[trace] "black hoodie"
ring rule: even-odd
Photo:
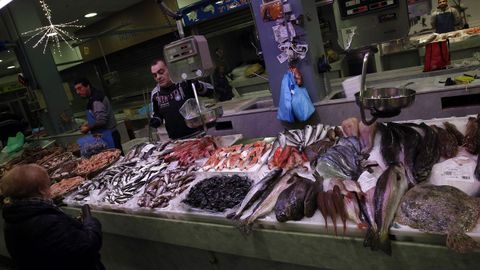
[[[99,251],[102,244],[101,224],[93,217],[86,218],[83,223],[70,217],[48,201],[36,199],[14,201],[3,206],[3,215],[5,222],[4,230],[6,246],[14,262],[19,269],[45,269],[52,270],[77,269],[81,270],[105,269],[101,263]]]

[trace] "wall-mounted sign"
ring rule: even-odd
[[[366,14],[372,12],[380,11],[385,9],[394,7],[398,6],[398,0],[339,0],[339,5],[340,11],[342,18],[344,18],[361,15]]]
[[[184,25],[189,26],[221,16],[231,12],[245,8],[249,7],[249,0],[224,0],[222,1],[218,1],[211,4],[207,1],[202,1],[180,9],[181,12],[182,10]]]

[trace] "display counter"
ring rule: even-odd
[[[225,218],[234,205],[215,211],[192,205],[189,198],[198,185],[217,176],[226,176],[221,181],[236,176],[235,182],[245,176],[252,180],[249,192],[257,190],[257,184],[279,169],[269,168],[270,164],[286,169],[286,178],[280,177],[274,188],[264,190],[265,194],[282,193],[288,188],[283,185],[299,175],[312,178],[313,171],[319,172],[319,166],[311,167],[309,162],[301,158],[296,167],[296,174],[289,174],[289,161],[282,165],[276,163],[278,149],[282,152],[289,147],[266,139],[239,142],[240,136],[232,136],[179,141],[167,143],[137,145],[120,160],[118,150],[103,152],[79,162],[73,171],[88,178],[75,190],[64,191],[64,211],[73,216],[80,216],[80,210],[77,206],[87,203],[94,209],[93,214],[102,224],[103,238],[102,259],[108,269],[348,269],[356,268],[363,269],[472,269],[480,262],[478,249],[467,254],[459,254],[445,248],[445,236],[422,233],[393,221],[390,231],[392,242],[392,256],[379,251],[373,251],[363,246],[366,231],[361,222],[347,220],[342,231],[339,218],[322,218],[323,212],[315,210],[312,216],[281,222],[277,214],[278,200],[272,213],[272,207],[250,223],[250,212],[244,212],[237,220]],[[331,142],[330,149],[335,148],[334,144],[341,145],[342,149],[356,149],[360,138],[326,135],[333,127],[319,124],[295,131],[283,131],[280,135],[297,134],[300,141],[293,141],[295,148],[287,158],[295,162],[298,151],[297,144],[310,146],[314,142]],[[260,150],[261,158],[253,160],[254,167],[229,167],[211,167],[232,156],[237,151],[245,152],[243,159]],[[464,117],[425,121],[429,125],[440,125],[447,120],[462,133],[470,119]],[[381,168],[381,140],[374,140],[368,156],[363,156],[361,161],[376,161]],[[476,241],[480,241],[480,226],[473,227],[466,233]],[[0,256],[9,257],[4,245],[4,239],[0,239]],[[232,190],[230,186],[218,185],[217,189],[205,190],[217,192]],[[170,194],[166,205],[150,204]],[[324,183],[314,176],[323,184],[323,189],[318,191],[318,195],[323,194],[333,182]],[[183,154],[197,152],[192,160]],[[320,169],[325,179],[329,179],[328,172]],[[253,223],[252,231],[242,229]],[[338,230],[331,228],[335,219]],[[345,178],[342,183],[356,183]],[[217,196],[223,204],[226,197]],[[342,123],[346,136],[348,130]],[[437,142],[431,147],[441,147]],[[399,174],[401,181],[408,181]],[[239,201],[247,200],[248,194]],[[329,229],[325,226],[328,219]],[[208,145],[215,145],[214,150]]]
[[[108,269],[126,270],[132,269],[236,269],[354,269],[392,269],[476,269],[479,262],[479,253],[457,254],[441,246],[394,241],[392,257],[362,247],[362,238],[337,237],[312,233],[297,233],[264,229],[255,230],[252,235],[245,237],[232,225],[223,225],[140,216],[109,212],[93,211],[93,215],[101,221],[103,234],[102,260]],[[2,232],[0,236],[0,255],[8,257]],[[68,213],[75,216],[81,214],[78,208],[63,208]]]
[[[101,221],[104,234],[104,242],[102,250],[102,258],[108,269],[309,269],[384,269],[476,269],[480,261],[480,253],[458,254],[436,245],[393,241],[393,253],[391,257],[379,252],[373,252],[362,246],[363,238],[337,237],[312,233],[304,233],[262,229],[255,230],[250,236],[243,236],[235,226],[190,221],[131,215],[110,212],[94,211],[93,215]],[[80,214],[79,209],[65,208],[66,212],[75,216]],[[3,246],[1,254],[6,254]]]

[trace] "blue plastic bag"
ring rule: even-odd
[[[295,120],[292,107],[292,92],[295,84],[293,79],[293,75],[289,70],[284,76],[282,80],[280,96],[278,112],[277,113],[277,119],[288,122],[293,123]]]
[[[295,82],[295,86],[293,91],[291,105],[296,119],[302,122],[303,122],[309,119],[314,112],[315,110],[306,88],[298,86]]]
[[[106,141],[102,139],[102,137],[98,135],[87,135],[77,139],[77,143],[80,147],[81,156],[83,157],[87,157],[88,158],[104,150],[109,148]]]

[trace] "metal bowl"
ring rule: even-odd
[[[195,128],[202,127],[204,123],[209,124],[214,122],[220,117],[223,115],[223,108],[221,107],[214,107],[216,108],[209,109],[202,111],[201,115],[188,119],[184,119],[187,126],[191,128]],[[203,122],[202,120],[203,117]]]
[[[415,98],[416,91],[406,88],[380,88],[376,89],[372,88],[368,88],[363,94],[363,98],[360,98],[360,92],[355,93],[356,104],[364,108],[372,111],[372,115],[376,114],[380,115],[399,114],[401,109],[410,106],[414,102]]]

